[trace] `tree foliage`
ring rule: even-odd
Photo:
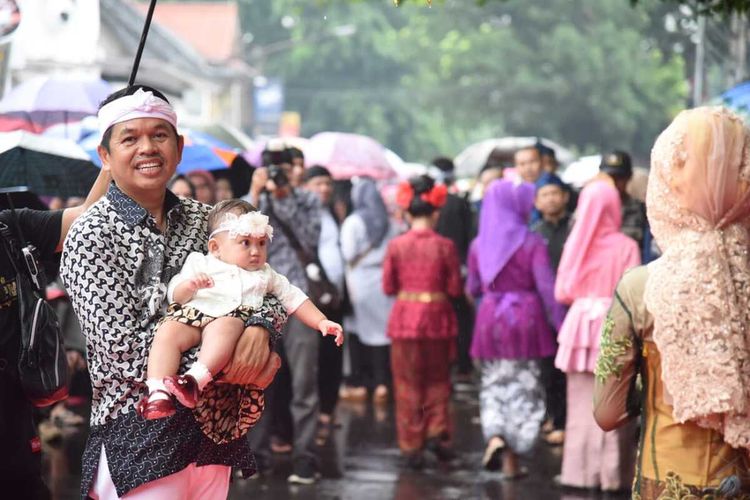
[[[734,13],[744,13],[750,11],[750,0],[660,0],[666,4],[687,6],[695,11],[710,15],[722,15]],[[488,3],[508,0],[476,0],[479,5],[484,5]],[[644,3],[644,0],[629,0],[632,6]],[[394,4],[400,5],[410,0],[394,0]],[[411,0],[412,2],[417,1],[425,2],[431,4],[432,0]]]
[[[287,108],[301,112],[304,135],[326,130],[343,130],[369,134],[409,159],[425,161],[438,154],[455,154],[471,142],[494,136],[515,135],[542,135],[578,149],[582,152],[624,147],[644,157],[657,134],[684,104],[687,93],[683,56],[665,50],[659,38],[663,29],[650,15],[664,10],[662,4],[648,1],[635,10],[624,0],[528,0],[488,1],[484,6],[460,0],[445,0],[428,8],[415,1],[394,8],[392,0],[350,2],[295,0],[249,0],[241,3],[243,28],[253,34],[253,44],[261,48],[285,37],[297,40],[290,49],[267,59],[264,72],[285,78]],[[331,34],[337,26],[355,24],[358,31],[351,37],[337,37]],[[297,21],[286,33],[279,22],[287,15]]]

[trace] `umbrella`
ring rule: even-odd
[[[477,176],[492,152],[496,150],[511,161],[514,152],[523,147],[531,146],[540,141],[545,145],[555,150],[557,160],[562,164],[566,164],[574,160],[575,156],[568,150],[556,143],[547,139],[535,137],[506,137],[490,139],[473,144],[460,153],[454,160],[456,177],[460,178]]]
[[[581,189],[584,185],[596,176],[599,172],[599,168],[601,161],[601,155],[583,156],[568,165],[566,169],[561,173],[561,178],[565,183],[570,185],[577,189]]]
[[[44,130],[41,134],[45,136],[71,140],[77,142],[79,142],[90,135],[98,133],[98,119],[94,115],[85,117],[80,121],[73,123],[66,123],[54,125]]]
[[[96,114],[100,102],[106,98],[112,91],[110,84],[102,80],[85,80],[45,77],[37,77],[26,81],[11,90],[0,102],[0,131],[24,130],[39,133],[54,125],[73,123],[81,120],[85,117]]]
[[[723,93],[720,97],[722,103],[747,117],[750,113],[750,81],[748,81],[737,85]]]
[[[277,141],[283,142],[285,148],[294,147],[302,151],[305,155],[306,165],[314,165],[307,160],[307,149],[309,145],[309,139],[298,137],[285,137],[283,138],[269,138],[265,140],[255,142],[254,146],[242,154],[245,160],[250,164],[256,166],[261,166],[262,161],[261,156],[268,143],[272,141],[276,142]]]
[[[12,204],[12,208],[18,209],[23,208],[28,208],[36,210],[48,210],[48,208],[37,195],[28,190],[26,187],[12,187],[0,189],[0,210],[10,209]],[[10,204],[8,199],[8,198],[10,198]]]
[[[41,136],[22,131],[0,133],[0,187],[26,186],[36,194],[65,197],[85,196],[98,175],[98,170],[92,163],[86,151],[72,141]]]
[[[397,176],[386,155],[386,148],[376,141],[369,137],[355,134],[332,132],[323,132],[312,137],[305,153],[307,165],[319,164],[328,168],[335,179],[346,179],[357,176],[368,176],[379,180],[392,178]]]
[[[183,129],[179,132],[185,137],[185,143],[181,161],[177,169],[177,173],[185,174],[194,170],[213,170],[229,168],[238,156],[238,152],[222,142],[204,133],[187,129]],[[99,144],[99,134],[91,134],[78,143],[86,151],[93,162],[97,165],[102,165],[96,149]]]
[[[255,148],[256,142],[248,136],[243,131],[224,123],[207,123],[198,122],[187,119],[182,121],[183,125],[194,132],[200,132],[217,139],[234,149],[243,150],[249,150]]]

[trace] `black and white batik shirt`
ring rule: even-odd
[[[182,470],[191,463],[232,465],[247,471],[254,469],[253,457],[245,439],[238,439],[220,446],[205,436],[191,411],[181,407],[173,417],[148,421],[136,415],[135,406],[146,393],[145,380],[148,354],[157,323],[165,309],[166,286],[191,252],[205,253],[207,246],[207,217],[210,207],[192,200],[180,199],[167,190],[165,199],[166,231],[162,234],[151,214],[112,184],[104,198],[94,205],[74,223],[65,242],[60,273],[86,338],[88,362],[93,391],[90,433],[83,459],[81,493],[86,498],[98,464],[101,447],[105,447],[111,476],[120,496],[140,485]],[[247,323],[264,326],[275,340],[286,317],[283,307],[273,296],[267,296],[262,309]],[[226,402],[227,398],[243,398],[243,391],[232,385],[212,384],[206,390],[208,400]],[[181,370],[196,359],[197,347],[183,356]]]

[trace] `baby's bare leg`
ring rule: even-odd
[[[204,327],[202,336],[201,347],[199,352],[197,361],[207,368],[213,377],[214,377],[227,365],[232,358],[236,344],[241,335],[244,330],[244,322],[238,318],[228,317],[222,317],[216,319]]]
[[[147,378],[160,380],[167,376],[176,375],[178,371],[182,353],[199,344],[201,337],[201,333],[199,328],[175,321],[165,321],[157,330],[149,353],[147,371]]]

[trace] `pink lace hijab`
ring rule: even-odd
[[[652,164],[646,202],[652,231],[663,252],[662,257],[651,264],[644,297],[647,308],[654,317],[654,340],[662,356],[662,376],[676,421],[695,421],[699,426],[719,430],[727,443],[735,447],[750,448],[750,263],[748,258],[750,211],[750,133],[737,115],[721,107],[703,107],[681,112],[657,140],[652,151]]]

